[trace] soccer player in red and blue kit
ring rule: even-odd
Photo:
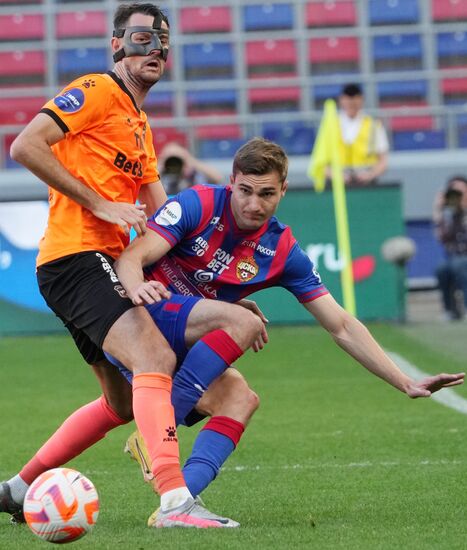
[[[181,361],[181,367],[174,379],[173,402],[178,422],[182,422],[213,381],[228,368],[228,363],[215,358],[211,349],[199,350],[195,362],[190,364],[189,356],[203,341],[202,337],[188,352],[186,335],[192,330],[193,317],[200,319],[199,310],[215,301],[236,302],[254,292],[272,286],[281,286],[290,291],[332,336],[338,345],[374,374],[413,398],[426,397],[443,387],[461,384],[465,373],[435,375],[416,382],[400,371],[359,321],[349,314],[332,298],[307,255],[299,246],[289,227],[279,222],[274,214],[287,188],[287,157],[281,147],[261,138],[254,138],[239,149],[234,160],[230,186],[223,188],[211,186],[198,186],[185,191],[167,202],[149,221],[146,235],[134,241],[122,254],[116,264],[117,273],[131,300],[136,304],[146,303],[151,316]],[[215,475],[234,447],[241,432],[225,417],[219,423],[214,416],[201,432],[194,447],[192,456],[182,471],[192,495],[198,494]],[[171,299],[160,301],[158,285],[161,281],[173,293]],[[210,477],[203,474],[209,464],[212,471]],[[183,381],[177,379],[182,372]]]

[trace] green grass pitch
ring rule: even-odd
[[[237,364],[261,398],[261,406],[224,470],[203,496],[209,508],[242,522],[239,530],[150,530],[145,523],[158,501],[141,479],[138,467],[121,452],[127,435],[134,429],[133,424],[119,428],[70,464],[93,480],[100,494],[101,510],[95,531],[73,544],[73,548],[150,550],[154,548],[227,549],[275,549],[298,548],[335,549],[466,549],[466,518],[467,428],[465,415],[430,400],[411,400],[368,373],[343,353],[322,329],[314,327],[275,327],[270,330],[271,342],[261,354],[249,353]],[[11,477],[54,429],[74,409],[99,395],[97,383],[66,336],[0,339],[1,386],[0,479]],[[455,350],[446,333],[411,330],[387,325],[371,325],[372,332],[386,348],[395,351],[426,372],[464,371],[467,355],[465,344]],[[0,548],[7,550],[49,547],[49,543],[40,542],[25,526],[10,526],[6,516],[0,515]],[[179,430],[182,455],[185,459],[198,428]],[[467,399],[467,387],[456,388],[457,395]]]

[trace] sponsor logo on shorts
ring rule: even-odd
[[[116,285],[115,284],[114,289],[122,298],[128,298],[128,296],[124,288],[120,285]]]
[[[243,258],[238,261],[236,265],[236,275],[238,279],[242,282],[247,282],[253,279],[259,272],[259,268],[253,257],[249,257],[247,258]]]
[[[172,441],[174,442],[178,442],[176,431],[176,429],[174,426],[170,426],[166,429],[167,435],[163,440],[163,442],[168,442]]]
[[[73,88],[68,90],[61,95],[55,97],[54,102],[57,107],[62,111],[68,113],[76,112],[80,110],[83,106],[85,101],[85,97],[83,91],[78,88]]]
[[[102,266],[105,272],[107,272],[110,278],[111,282],[115,283],[119,283],[119,280],[112,267],[108,262],[108,260],[101,254],[96,252],[96,256],[101,260]]]
[[[157,216],[155,220],[158,224],[163,226],[174,225],[181,219],[182,211],[180,203],[173,201],[164,206]]]

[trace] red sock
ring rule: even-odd
[[[98,441],[105,437],[106,433],[115,427],[128,423],[119,417],[108,404],[104,396],[100,398],[83,406],[72,414],[37,452],[35,456],[24,466],[19,475],[26,483],[31,484],[40,474],[49,469],[62,466]]]
[[[175,425],[174,411],[171,401],[172,380],[170,376],[159,373],[145,373],[134,375],[133,380],[133,410],[136,423],[146,444],[151,462],[151,468],[155,477],[157,489],[160,495],[170,490],[186,486],[180,468],[178,440]]]

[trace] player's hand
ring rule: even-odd
[[[145,281],[130,293],[129,296],[134,305],[138,305],[153,304],[161,301],[164,299],[169,299],[171,295],[171,292],[165,288],[163,284],[157,281]]]
[[[428,397],[442,388],[456,386],[464,383],[465,373],[449,374],[442,373],[437,375],[428,377],[416,382],[414,381],[406,390],[407,395],[411,398]]]
[[[266,325],[269,321],[264,314],[255,301],[246,299],[243,299],[235,303],[241,306],[257,315],[263,323],[263,325],[260,337],[253,343],[252,348],[254,352],[257,352],[264,348],[264,345],[268,343],[269,339],[266,327]]]
[[[123,228],[126,234],[129,234],[131,227],[134,228],[138,236],[145,234],[147,218],[144,210],[146,205],[142,204],[136,205],[131,203],[115,202],[106,200],[102,200],[95,208],[91,210],[94,215],[99,218],[110,223],[116,224]]]

